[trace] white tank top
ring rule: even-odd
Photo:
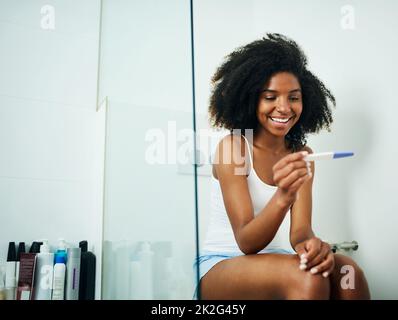
[[[218,180],[211,173],[211,192],[210,219],[202,251],[243,253],[240,249],[236,242],[232,228],[225,207],[220,184]],[[254,169],[250,142],[243,136],[249,149],[250,169],[247,179],[249,192],[251,197],[255,216],[264,208],[278,188],[267,184],[260,179]],[[284,219],[273,239],[269,244],[258,253],[266,252],[270,249],[282,249],[295,252],[290,244],[289,238],[290,220],[290,209],[286,214]]]

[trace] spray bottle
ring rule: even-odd
[[[79,300],[79,286],[80,274],[81,252],[81,247],[78,248],[68,248],[67,251],[66,277],[66,283],[65,296],[66,300]]]

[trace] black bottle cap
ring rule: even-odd
[[[20,261],[20,255],[21,253],[25,253],[26,252],[25,247],[25,243],[23,242],[19,242],[18,248],[17,251],[17,261]]]
[[[85,240],[79,242],[79,247],[81,248],[81,252],[87,252],[88,250],[88,242]]]
[[[8,253],[7,257],[7,261],[16,261],[16,251],[15,242],[9,242]]]
[[[44,243],[42,242],[40,242],[34,241],[31,246],[29,252],[30,253],[39,253],[40,251],[40,245]]]

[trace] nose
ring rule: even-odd
[[[291,109],[290,104],[288,98],[280,97],[277,102],[276,109],[278,111],[281,113],[288,113],[290,110]]]

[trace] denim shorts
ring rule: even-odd
[[[199,268],[199,282],[208,271],[215,265],[219,262],[228,259],[235,257],[245,255],[241,252],[220,252],[202,251],[201,254],[193,264],[194,273],[196,277],[197,268]],[[296,254],[293,250],[280,249],[276,249],[271,248],[258,254],[267,253],[290,254]],[[196,284],[195,291],[192,299],[196,300],[200,298],[198,298],[198,284]]]

